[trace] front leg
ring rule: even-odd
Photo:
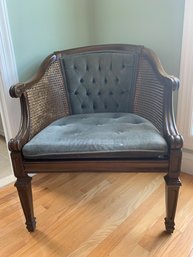
[[[35,229],[36,225],[35,216],[34,218],[33,203],[32,197],[31,182],[32,178],[28,176],[24,176],[26,177],[21,177],[17,178],[15,185],[17,189],[20,200],[25,217],[26,221],[26,226],[29,232],[33,232]]]
[[[22,152],[11,152],[11,156],[14,174],[16,176],[17,180],[15,184],[15,185],[17,189],[20,200],[25,217],[26,221],[26,226],[29,232],[31,232],[35,230],[35,228],[36,224],[34,215],[33,206],[32,194],[31,183],[32,178],[28,176],[24,168],[23,163],[23,159],[21,153]]]
[[[174,231],[175,227],[175,222],[174,222],[176,210],[178,199],[179,189],[181,185],[180,179],[178,178],[171,178],[167,175],[164,177],[166,185],[166,190],[165,194],[166,198],[166,214],[165,223],[166,231],[171,234]]]

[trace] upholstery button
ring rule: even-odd
[[[99,64],[98,70],[101,71],[101,66]]]
[[[92,82],[95,83],[97,81],[93,78]]]
[[[119,108],[119,104],[116,104],[116,108]]]
[[[75,64],[74,66],[74,70],[77,70],[77,66]]]
[[[122,69],[126,68],[125,67],[124,63],[122,66]]]
[[[86,67],[87,72],[89,69],[88,64]]]
[[[80,83],[83,83],[84,81],[84,79],[82,77],[80,80]]]
[[[117,83],[119,82],[119,78],[117,76],[116,79],[115,79]]]
[[[106,84],[107,84],[107,80],[106,77],[104,81],[105,83]]]
[[[90,96],[91,94],[88,90],[86,93],[87,96]]]
[[[109,95],[113,95],[113,91],[112,93],[110,90]]]
[[[76,91],[75,90],[74,95],[78,95],[78,91]]]
[[[86,108],[86,107],[83,103],[81,106],[82,109]]]
[[[101,95],[101,92],[99,90],[98,95]]]

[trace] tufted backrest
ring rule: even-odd
[[[95,52],[73,54],[63,56],[60,61],[63,72],[64,80],[68,94],[70,108],[72,114],[100,112],[128,112],[133,98],[134,91],[133,87],[136,83],[137,71],[139,56],[139,52],[134,51],[130,53],[118,51],[101,51]]]

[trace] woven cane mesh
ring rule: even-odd
[[[68,115],[69,111],[65,89],[64,87],[62,75],[59,62],[55,61],[56,62],[52,63],[43,76],[38,82],[34,84],[32,88],[28,89],[26,93],[29,104],[29,109],[30,131],[30,138],[31,138],[50,123],[55,120],[61,117]]]
[[[135,113],[151,121],[159,130],[163,135],[163,125],[164,103],[164,86],[158,78],[155,73],[147,58],[142,56],[139,66],[139,71],[136,86],[136,90],[134,102],[134,113]]]

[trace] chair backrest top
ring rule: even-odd
[[[64,82],[67,90],[72,114],[98,112],[129,112],[132,105],[133,96],[135,88],[139,59],[142,47],[138,46],[112,45],[105,46],[87,47],[58,52],[59,58],[63,72]]]

